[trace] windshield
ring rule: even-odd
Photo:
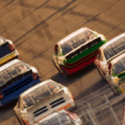
[[[124,71],[125,71],[125,57],[121,59],[119,61],[113,65],[113,67],[115,74],[118,74]]]
[[[57,92],[60,88],[60,87],[56,82],[52,81],[48,83],[43,85],[44,86],[41,86],[32,91],[23,97],[24,103],[26,106],[23,106],[26,108],[31,106],[43,99],[48,96],[52,94],[53,93]]]
[[[96,35],[90,31],[88,30],[86,30],[84,31],[72,38],[62,44],[61,45],[62,50],[64,55],[68,53],[74,49],[78,47],[88,41],[96,37]]]
[[[6,83],[13,78],[17,77],[19,75],[24,73],[31,68],[28,67],[28,66],[21,62],[19,62],[17,63],[13,65],[12,65],[6,69],[4,69],[4,70],[0,72],[0,87]]]
[[[125,49],[125,37],[124,37],[120,39],[107,46],[104,50],[104,54],[106,59],[107,60],[114,56]]]
[[[67,114],[66,115],[63,111],[63,113],[59,113],[59,114],[53,117],[48,120],[47,120],[40,124],[38,125],[71,125],[70,120],[70,119]]]

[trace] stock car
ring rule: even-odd
[[[116,67],[112,66],[115,64],[111,61],[116,60],[118,60],[119,56],[121,57],[121,54],[123,54],[125,50],[125,33],[122,34],[116,37],[109,41],[105,44],[99,48],[99,53],[96,60],[94,62],[96,66],[96,67],[103,79],[109,82],[110,83],[112,84],[109,84],[113,86],[111,86],[116,94],[125,92],[119,88],[122,88],[119,86],[122,86],[123,89],[124,84],[122,83],[120,84],[121,80],[122,82],[124,81],[120,79],[122,78],[121,77],[125,76],[123,74],[125,73],[119,73],[121,72],[117,73],[117,72],[115,73],[114,71]],[[114,84],[111,83],[115,83],[115,90],[114,90]],[[123,65],[122,68],[124,69]],[[117,90],[116,93],[115,91],[116,90]],[[120,64],[120,59],[119,62]],[[117,84],[117,88],[116,86]],[[112,63],[114,64],[111,64]]]
[[[106,79],[106,75],[108,68],[108,63],[111,58],[114,58],[115,55],[125,50],[125,33],[122,34],[112,39],[103,45],[99,48],[99,53],[97,57],[94,62],[95,65],[100,74],[105,81]]]
[[[114,91],[114,93],[119,94],[125,93],[125,51],[120,52],[119,54],[117,54],[112,58],[108,61],[108,69],[105,77],[108,82]]]
[[[98,48],[103,45],[103,44],[107,42],[107,40],[104,35],[98,33],[86,27],[82,28],[80,28],[80,29],[72,33],[63,39],[58,42],[55,46],[54,51],[55,51],[53,55],[52,56],[52,61],[59,72],[60,73],[61,73],[67,78],[71,76],[71,74],[72,74],[85,67],[92,63],[93,63],[96,58],[97,54],[99,53]]]
[[[66,87],[50,79],[45,81],[44,81],[30,88],[26,91],[21,94],[18,100],[18,102],[16,106],[14,107],[14,111],[19,122],[23,125],[33,125],[36,123],[40,122],[40,121],[51,113],[57,111],[64,109],[73,110],[71,109],[76,108],[76,106],[72,95],[69,89]]]
[[[1,65],[12,59],[16,57],[18,57],[19,54],[17,50],[16,50],[14,45],[12,41],[4,38],[0,36],[0,65]]]
[[[36,68],[33,67],[17,59],[13,59],[15,60],[11,61],[4,65],[0,67],[0,105],[1,107],[4,106],[10,102],[18,98],[20,94],[29,88],[38,83],[41,82],[41,79],[39,74]]]
[[[43,119],[39,122],[34,125],[83,125],[81,120],[77,115],[77,114],[69,112],[70,111],[63,110],[59,110],[61,111],[55,112],[49,115],[45,118]]]

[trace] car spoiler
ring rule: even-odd
[[[47,97],[38,102],[32,106],[28,108],[26,108],[27,113],[27,117],[28,116],[30,121],[38,121],[38,120],[43,118],[47,116],[49,114],[53,112],[58,110],[58,108],[57,110],[58,106],[54,108],[51,108],[53,107],[49,105],[52,103],[57,101],[55,100],[59,100],[59,98],[65,97],[66,99],[66,95],[64,91],[65,90],[58,90],[60,91],[56,91],[59,93],[54,93],[51,95],[50,95]]]
[[[107,63],[109,63],[114,59],[121,55],[121,54],[125,53],[125,50],[122,51],[109,59],[108,61],[107,59]]]
[[[56,96],[60,95],[62,95],[64,92],[64,90],[60,90],[60,91],[57,91],[56,93],[51,94],[53,95],[50,95],[47,97],[41,100],[32,106],[28,108],[27,107],[27,112],[32,111],[35,109],[37,109],[35,108],[40,106],[41,107],[45,105],[45,103],[42,103],[52,99],[53,98],[57,97]],[[57,92],[58,92],[58,95],[57,95]]]
[[[78,47],[70,52],[71,53],[66,54],[65,58],[66,56],[66,59],[70,59],[74,57],[74,56],[79,54],[84,51],[88,49],[101,41],[101,38],[99,37],[97,37],[83,44],[79,47]]]
[[[9,87],[9,85],[13,84],[13,80],[16,79],[18,79],[23,76],[23,77],[26,76],[26,75],[31,73],[33,71],[31,69],[27,70],[27,71],[23,73],[18,75],[19,76],[13,77],[15,78],[11,77],[13,78],[11,79],[3,84],[3,85],[0,86],[0,87],[1,92],[4,88]]]

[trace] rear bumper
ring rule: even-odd
[[[16,58],[19,54],[17,50],[16,50],[11,53],[7,55],[0,59],[0,65],[1,65],[6,62],[14,58],[15,56]]]
[[[60,67],[68,74],[70,75],[74,73],[87,66],[94,62],[95,58],[96,60],[97,55],[88,60],[76,66],[77,67],[69,68],[65,67],[61,65]]]
[[[50,109],[46,112],[45,113],[40,115],[39,117],[40,118],[35,120],[38,122],[39,122],[44,118],[48,116],[50,114],[56,111],[58,111],[64,109],[70,110],[74,108],[76,107],[74,106],[76,106],[74,101],[71,99],[69,100],[68,100],[64,103],[61,104],[56,107]]]
[[[15,91],[9,95],[5,96],[3,100],[0,101],[0,105],[1,107],[4,106],[10,102],[18,98],[21,93],[22,93],[31,87],[40,82],[41,82],[40,79],[36,79],[38,80],[35,80],[22,87],[16,91]]]

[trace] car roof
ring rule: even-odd
[[[122,54],[115,58],[109,63],[112,63],[113,64],[117,62],[124,57],[125,57],[125,53]]]
[[[41,86],[42,86],[47,83],[52,81],[54,80],[49,79],[48,80],[41,82],[38,84],[34,86],[23,92],[20,96],[23,97],[27,94],[31,92]]]
[[[57,115],[60,113],[64,113],[63,112],[65,113],[65,110],[59,110],[61,111],[57,111],[50,114],[48,116],[41,120],[40,121],[39,123],[41,123],[48,120]]]
[[[81,28],[75,31],[64,38],[60,40],[57,44],[62,44],[67,41],[71,39],[73,37],[84,31],[88,29],[89,31],[90,29],[86,27],[82,28]],[[92,30],[91,29],[91,31],[92,31]]]
[[[125,33],[121,34],[118,36],[110,40],[100,47],[100,48],[104,49],[111,44],[119,39],[123,37],[125,37]]]
[[[4,65],[0,67],[0,71],[1,71],[7,68],[16,63],[21,62],[23,62],[18,59],[15,59],[11,61],[6,64],[4,64]]]

